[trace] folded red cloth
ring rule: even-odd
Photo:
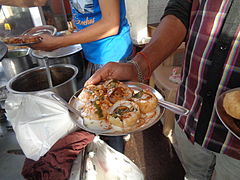
[[[80,152],[84,149],[86,145],[90,143],[93,139],[95,135],[85,131],[80,130],[72,133],[57,141],[47,153],[37,161],[35,161],[26,158],[23,166],[22,173],[25,179],[30,180],[65,180],[69,178],[73,162],[77,157]]]

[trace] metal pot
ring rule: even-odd
[[[73,94],[77,91],[77,87],[76,76],[78,72],[77,66],[64,64],[60,64],[58,65],[53,65],[49,67],[50,69],[51,74],[52,78],[53,86],[52,88],[49,87],[48,80],[45,67],[38,67],[30,69],[19,74],[15,77],[10,80],[7,85],[7,88],[9,92],[20,94],[27,94],[31,93],[35,94],[36,92],[45,91],[52,91],[56,93],[67,101],[68,101]]]
[[[8,48],[7,47],[3,42],[0,42],[0,60],[4,57],[7,52]]]
[[[75,44],[77,45],[73,45],[61,48],[55,50],[50,52],[37,50],[33,50],[31,51],[31,55],[36,58],[37,58],[37,62],[39,66],[44,66],[44,60],[46,60],[48,65],[59,64],[70,64],[74,65],[78,68],[79,72],[78,70],[77,80],[81,80],[85,72],[85,67],[86,63],[83,56],[82,49],[81,45],[79,44]]]
[[[30,48],[26,48],[24,49],[17,49],[8,51],[8,52],[2,60],[2,64],[3,70],[7,79],[9,80],[10,79],[21,72],[34,67],[34,65],[32,59],[29,55]]]

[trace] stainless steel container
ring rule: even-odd
[[[33,50],[30,52],[31,56],[37,58],[37,62],[39,66],[44,66],[44,61],[42,60],[46,60],[48,65],[61,64],[70,64],[74,65],[78,68],[79,72],[78,70],[77,80],[81,80],[85,72],[86,66],[86,62],[83,56],[81,44],[76,44],[74,45],[73,45],[57,49],[53,51],[49,52],[45,51]]]
[[[7,79],[9,80],[10,79],[21,72],[34,67],[34,65],[32,59],[29,55],[29,53],[30,49],[28,48],[24,49],[20,49],[12,50],[8,51],[8,52],[2,60],[2,64],[3,70]]]
[[[7,46],[2,42],[0,40],[0,60],[5,56],[8,50]]]
[[[60,64],[58,65],[53,65],[49,67],[50,69],[52,78],[53,86],[52,88],[49,87],[48,80],[46,73],[46,68],[44,67],[38,67],[30,69],[19,74],[15,77],[10,80],[7,85],[7,88],[9,92],[20,94],[25,94],[34,93],[42,91],[52,91],[56,93],[66,100],[67,102],[73,94],[77,91],[77,87],[76,76],[78,72],[77,66],[64,64]]]

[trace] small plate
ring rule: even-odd
[[[22,35],[34,35],[32,36],[36,35],[47,34],[54,36],[56,34],[57,30],[54,26],[50,25],[42,25],[44,26],[40,26],[34,27],[23,32]]]
[[[239,139],[240,139],[240,120],[238,120],[234,118],[227,114],[223,106],[223,100],[226,94],[233,91],[240,91],[240,88],[235,88],[230,90],[229,90],[221,94],[218,98],[215,105],[216,110],[217,114],[224,125],[233,135]]]
[[[125,135],[130,133],[139,132],[144,130],[152,126],[160,120],[160,119],[163,115],[165,109],[164,108],[159,106],[160,111],[157,117],[148,121],[141,125],[135,128],[130,129],[126,130],[110,130],[104,131],[103,133],[99,133],[99,132],[103,131],[99,129],[99,130],[88,129],[89,132],[96,133],[96,131],[98,135],[115,136]],[[158,100],[163,100],[163,96],[156,90],[148,85],[136,82],[132,82],[128,81],[129,82],[124,82],[127,86],[133,89],[134,91],[149,90],[156,96]],[[81,93],[82,89],[81,89],[75,93],[68,102],[74,107],[75,101],[76,101],[76,97]],[[74,121],[78,126],[78,123],[81,127],[81,122],[78,122],[78,118],[72,113],[71,114],[73,117]]]

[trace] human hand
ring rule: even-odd
[[[124,63],[109,62],[100,69],[95,72],[86,82],[85,85],[96,84],[100,83],[101,81],[105,81],[110,79],[121,80],[138,81],[137,74],[135,67],[132,64]]]
[[[50,51],[60,48],[61,46],[59,39],[59,37],[49,36],[51,35],[45,34],[44,34],[39,35],[43,38],[42,39],[40,43],[35,44],[31,45],[31,48],[37,50]]]

